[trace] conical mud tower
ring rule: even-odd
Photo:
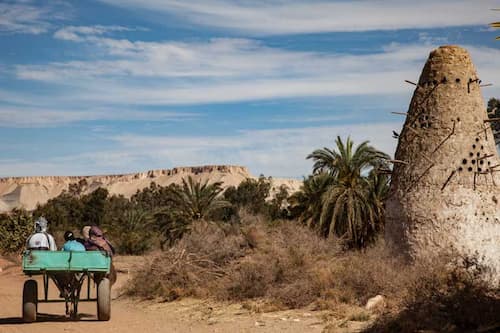
[[[480,88],[481,83],[467,51],[457,46],[443,46],[431,52],[423,70],[413,96],[404,126],[400,134],[395,157],[390,196],[387,203],[386,237],[390,244],[413,257],[430,256],[442,250],[454,250],[461,256],[475,257],[491,269],[496,280],[500,271],[500,163]]]

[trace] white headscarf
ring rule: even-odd
[[[35,222],[35,232],[39,233],[42,232],[47,232],[48,222],[44,217],[39,217]]]

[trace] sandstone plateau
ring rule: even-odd
[[[187,167],[179,167],[171,169],[150,170],[146,172],[129,174],[115,175],[85,176],[55,176],[21,177],[0,178],[0,212],[5,212],[17,208],[32,210],[39,204],[43,204],[60,194],[72,184],[85,180],[88,185],[84,193],[89,193],[100,187],[107,189],[111,195],[122,195],[129,198],[138,191],[148,186],[153,182],[159,185],[164,186],[174,183],[180,184],[183,178],[191,176],[196,180],[214,182],[223,181],[223,187],[236,186],[246,178],[256,178],[251,175],[246,167],[223,165],[209,165],[211,166]],[[276,191],[282,184],[288,187],[290,193],[297,191],[303,182],[293,179],[272,178],[272,191]]]

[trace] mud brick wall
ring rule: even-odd
[[[493,278],[498,280],[500,268],[500,162],[490,125],[483,121],[488,118],[480,87],[481,82],[467,51],[457,46],[443,46],[431,52],[423,70],[411,101],[404,125],[400,134],[395,159],[401,161],[394,164],[389,198],[387,202],[386,239],[396,249],[412,257],[430,256],[442,250],[454,249],[462,256],[474,256],[491,269]]]

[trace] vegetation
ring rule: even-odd
[[[366,332],[410,332],[427,330],[457,332],[475,330],[495,324],[500,304],[500,290],[481,281],[482,268],[474,258],[465,258],[461,264],[449,265],[450,257],[437,255],[432,262],[416,262],[411,266],[389,253],[377,235],[384,227],[384,200],[387,196],[389,177],[378,171],[385,169],[388,156],[364,142],[357,146],[348,138],[345,142],[338,136],[334,147],[315,150],[307,157],[314,162],[313,173],[305,179],[300,191],[290,196],[285,187],[272,188],[271,178],[248,179],[223,191],[221,183],[197,182],[189,176],[179,185],[160,186],[154,183],[129,198],[111,195],[103,188],[89,193],[85,181],[70,185],[68,190],[30,213],[20,210],[0,215],[0,232],[6,240],[0,246],[1,253],[21,251],[33,227],[33,218],[43,215],[50,221],[52,232],[61,233],[66,229],[77,230],[87,224],[100,224],[121,254],[141,254],[159,248],[133,278],[127,291],[129,295],[150,299],[172,300],[187,296],[203,297],[240,302],[254,310],[308,307],[312,309],[333,309],[337,315],[354,320],[371,320],[370,313],[362,307],[371,296],[384,295],[387,307],[376,311],[382,314]],[[500,101],[490,99],[489,114],[495,114]],[[364,248],[364,251],[350,251],[351,248]]]
[[[488,24],[491,26],[489,27],[496,28],[500,28],[500,22],[495,22]],[[500,40],[500,36],[498,36],[497,35],[496,40]],[[496,10],[500,10],[498,9],[493,9]]]
[[[382,228],[384,212],[383,202],[387,191],[388,178],[377,174],[375,169],[384,166],[384,160],[387,156],[364,142],[355,148],[349,137],[345,143],[337,137],[335,149],[324,148],[316,150],[307,157],[314,161],[313,175],[305,179],[301,191],[290,196],[286,187],[272,188],[272,179],[261,176],[257,179],[246,179],[237,186],[231,186],[224,191],[221,183],[196,182],[192,177],[184,178],[181,185],[160,186],[154,183],[127,199],[121,196],[110,196],[106,189],[99,188],[89,193],[89,186],[85,180],[70,185],[67,191],[38,207],[30,214],[23,212],[13,212],[8,219],[22,222],[29,218],[43,216],[50,222],[50,227],[59,242],[58,235],[67,230],[79,230],[86,225],[100,225],[115,244],[120,254],[141,254],[156,247],[164,248],[173,245],[189,231],[193,222],[198,220],[221,221],[237,224],[240,220],[240,213],[255,215],[269,221],[288,220],[297,220],[314,230],[324,237],[334,236],[343,239],[347,246],[360,248],[366,246]],[[14,241],[11,246],[14,251],[23,245]],[[20,230],[14,232],[22,239],[25,234]]]
[[[314,175],[304,182],[301,193],[294,195],[295,211],[299,219],[316,228],[321,235],[328,236],[337,236],[344,240],[347,246],[361,248],[374,239],[378,231],[382,229],[384,221],[384,208],[383,204],[388,187],[388,177],[377,174],[379,168],[386,168],[387,155],[377,150],[365,142],[354,148],[354,143],[349,137],[345,143],[337,136],[335,149],[324,148],[313,151],[307,158],[314,161],[313,171]]]
[[[488,101],[487,108],[487,113],[489,118],[500,118],[500,99],[492,98]],[[500,144],[500,122],[496,121],[490,122],[490,124],[492,129],[496,145]]]
[[[338,317],[365,320],[371,316],[363,308],[368,299],[376,295],[384,295],[386,306],[376,311],[382,315],[367,332],[393,332],[440,331],[458,332],[469,331],[495,324],[500,304],[500,290],[487,286],[480,278],[481,266],[472,260],[451,266],[449,257],[442,255],[410,265],[389,253],[382,242],[363,251],[345,251],[304,225],[285,221],[272,223],[257,221],[250,215],[243,215],[239,225],[216,222],[196,221],[188,233],[167,251],[155,255],[135,276],[129,285],[128,294],[142,298],[169,301],[184,297],[207,297],[225,301],[242,302],[245,306],[257,311],[307,307],[311,309],[331,309]]]
[[[190,175],[187,180],[183,179],[182,187],[173,187],[172,192],[173,202],[177,210],[194,220],[198,220],[207,218],[217,210],[224,208],[229,207],[230,203],[221,199],[218,195],[223,191],[222,186],[222,182],[216,182],[208,185],[208,180],[203,183],[194,181]]]
[[[33,220],[30,214],[23,210],[15,210],[8,214],[0,214],[0,233],[2,241],[0,244],[0,253],[10,253],[19,251],[25,246],[28,236],[33,232],[34,228]]]

